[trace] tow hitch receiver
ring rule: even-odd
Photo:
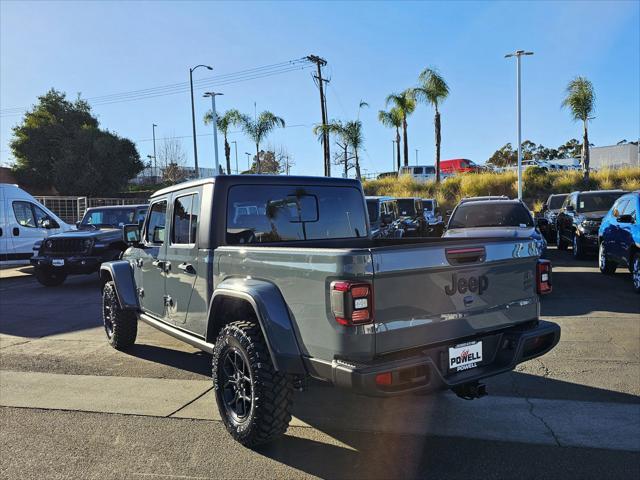
[[[475,381],[477,382],[473,382],[464,384],[451,388],[458,397],[468,400],[471,400],[483,397],[487,395],[486,385]]]

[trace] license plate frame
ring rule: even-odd
[[[52,259],[51,264],[55,267],[63,267],[65,264],[65,260],[63,259]]]
[[[448,371],[451,373],[456,373],[476,368],[483,362],[483,344],[482,340],[478,340],[452,346],[448,348]]]

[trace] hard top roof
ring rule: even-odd
[[[170,186],[157,191],[150,198],[154,198],[174,192],[206,184],[218,184],[222,186],[226,186],[235,184],[242,185],[313,185],[336,186],[350,186],[360,188],[361,185],[359,181],[354,179],[346,179],[329,177],[269,175],[246,174],[248,175],[222,175],[189,181]]]

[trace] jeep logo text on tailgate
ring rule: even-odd
[[[452,273],[451,285],[445,285],[445,291],[448,296],[451,296],[457,293],[463,294],[467,292],[478,293],[480,296],[488,287],[489,281],[487,275],[481,275],[477,277],[471,276],[467,278],[463,277],[458,278],[457,273]]]

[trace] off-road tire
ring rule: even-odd
[[[635,292],[640,294],[640,253],[636,252],[636,253],[632,255],[630,263],[630,268],[632,276],[632,285]]]
[[[53,287],[61,285],[65,280],[67,276],[66,272],[53,269],[36,267],[35,272],[35,276],[38,282],[43,285],[49,287]]]
[[[556,241],[557,249],[562,251],[566,251],[568,247],[568,243],[563,239],[559,229],[557,229],[556,232]]]
[[[108,341],[111,346],[118,350],[125,350],[132,346],[135,342],[137,334],[137,317],[136,312],[122,309],[117,297],[115,283],[112,281],[107,281],[103,287],[102,304],[103,323]]]
[[[584,258],[584,248],[582,239],[576,234],[574,234],[572,245],[572,254],[575,259],[580,259]]]
[[[215,395],[220,415],[227,430],[235,440],[247,447],[254,447],[274,440],[285,433],[290,422],[293,399],[293,388],[289,378],[275,370],[259,325],[250,321],[237,321],[224,326],[218,336],[213,350],[212,373]],[[225,403],[225,397],[237,390],[230,384],[227,372],[228,366],[227,361],[231,354],[236,355],[244,361],[243,372],[248,373],[248,381],[243,385],[243,389],[251,385],[251,392],[243,397],[250,397],[248,412],[242,419]]]
[[[602,273],[609,275],[614,274],[618,265],[614,262],[607,256],[605,247],[602,241],[599,246],[598,257],[599,268]]]

